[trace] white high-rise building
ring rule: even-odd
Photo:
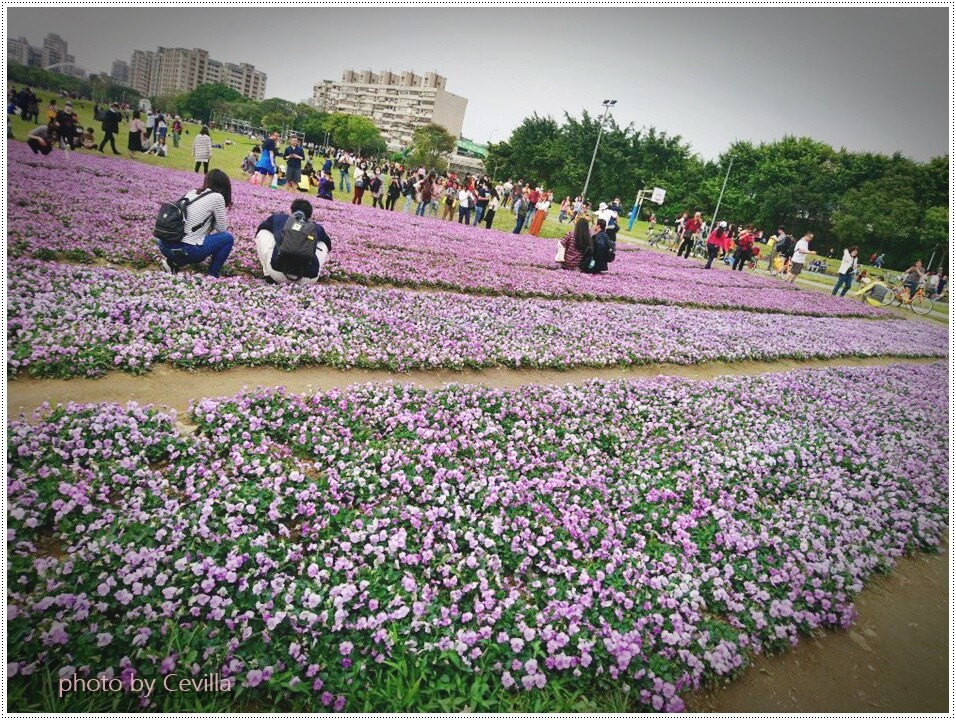
[[[411,71],[399,73],[344,70],[341,81],[325,80],[314,85],[312,103],[320,111],[366,116],[380,129],[390,149],[400,149],[410,146],[415,129],[429,123],[441,124],[456,140],[461,134],[467,99],[446,91],[446,78],[435,73],[427,73],[420,77]]]
[[[234,64],[222,62],[209,57],[208,51],[200,49],[170,48],[159,47],[155,52],[134,50],[129,66],[130,87],[145,95],[167,95],[192,91],[199,85],[213,83],[222,83],[236,90],[243,95],[253,100],[261,100],[265,97],[266,74],[247,63]]]

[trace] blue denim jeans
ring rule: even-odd
[[[158,243],[161,252],[171,265],[177,268],[190,264],[197,264],[208,258],[212,258],[208,271],[208,275],[219,278],[223,266],[227,259],[233,247],[234,239],[232,234],[228,232],[220,232],[207,235],[201,245],[193,245],[182,243],[168,244]]]
[[[835,295],[840,291],[841,285],[843,288],[839,296],[843,297],[851,287],[854,274],[852,268],[848,273],[840,274],[831,294]]]
[[[415,213],[416,216],[420,216],[425,217],[425,211],[428,206],[428,202],[424,201],[420,201],[417,206]]]
[[[459,217],[458,222],[463,224],[470,225],[471,213],[471,208],[469,207],[463,208],[459,206]]]
[[[513,234],[519,234],[524,224],[525,216],[518,215],[516,225],[513,231]]]
[[[475,216],[473,226],[477,226],[483,217],[487,206],[480,205],[476,205],[475,212]]]
[[[351,184],[350,182],[349,171],[340,169],[339,171],[340,175],[339,190],[351,192]]]
[[[414,200],[414,196],[409,194],[406,198],[403,210],[403,213],[407,214]]]

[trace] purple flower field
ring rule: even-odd
[[[242,689],[242,699],[275,709],[308,707],[351,710],[484,709],[515,707],[533,691],[559,697],[623,693],[632,709],[682,710],[682,694],[735,673],[757,654],[789,646],[814,627],[847,627],[854,619],[853,599],[872,575],[889,569],[903,553],[935,548],[948,523],[949,478],[946,423],[924,423],[948,388],[946,364],[803,371],[703,383],[664,379],[499,391],[456,386],[430,391],[399,385],[369,385],[303,398],[268,389],[193,405],[197,435],[183,435],[172,414],[134,405],[69,406],[8,428],[8,688],[40,688],[44,675],[151,679],[171,671],[190,678],[216,671]]]
[[[753,309],[767,312],[830,316],[886,316],[886,312],[855,301],[793,288],[768,277],[719,270],[705,271],[699,263],[620,244],[619,258],[605,277],[560,270],[553,262],[557,241],[467,227],[444,221],[313,199],[318,215],[334,242],[329,268],[333,278],[358,282],[440,287],[475,293],[574,298],[616,299],[638,302]],[[197,184],[198,175],[116,159],[78,153],[36,158],[23,143],[8,144],[8,159],[17,172],[8,189],[8,254],[13,257],[62,258],[88,262],[97,258],[140,267],[157,265],[159,254],[150,235],[159,203],[176,198]],[[236,274],[260,274],[253,243],[254,229],[269,213],[287,209],[290,195],[234,181],[230,220],[237,242],[226,271]]]
[[[910,321],[821,318],[630,304],[482,297],[328,285],[294,289],[254,284],[238,278],[215,281],[194,273],[176,276],[14,259],[10,269],[7,324],[8,374],[47,376],[99,375],[114,369],[140,373],[159,361],[187,368],[269,364],[282,367],[310,364],[404,370],[438,368],[609,366],[666,362],[689,364],[707,361],[883,355],[912,356],[946,356],[946,329]]]

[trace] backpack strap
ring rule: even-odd
[[[208,189],[198,194],[193,200],[189,200],[184,196],[181,200],[183,203],[183,212],[190,205],[197,201],[201,198],[214,192],[213,190]],[[207,222],[212,221],[214,222],[215,214],[211,212],[210,216],[194,227],[190,232],[195,232],[203,227]],[[184,216],[185,218],[185,211]]]

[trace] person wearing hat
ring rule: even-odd
[[[115,138],[115,134],[119,132],[119,123],[122,117],[119,110],[119,103],[114,101],[106,112],[101,127],[104,133],[104,137],[99,146],[99,152],[104,152],[105,145],[109,143],[115,156],[120,154],[116,147]]]
[[[716,229],[713,230],[707,240],[707,246],[708,260],[704,269],[711,269],[714,261],[722,248],[726,250],[729,242],[729,235],[727,231],[727,225],[726,221],[721,221]]]
[[[55,122],[57,126],[60,140],[60,147],[65,150],[69,150],[75,146],[76,142],[77,128],[76,128],[78,119],[73,109],[72,103],[69,100],[64,106],[62,110],[58,111],[55,117]]]

